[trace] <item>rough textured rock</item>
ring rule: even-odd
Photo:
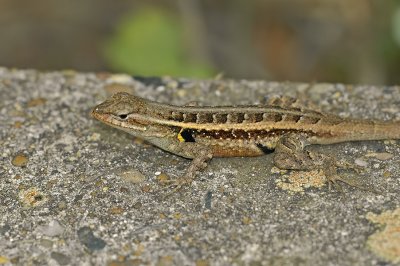
[[[343,193],[331,191],[321,181],[321,173],[286,173],[273,168],[271,155],[255,158],[214,159],[191,187],[164,199],[163,192],[156,193],[161,178],[181,176],[189,161],[158,149],[93,120],[89,114],[92,107],[125,85],[123,89],[149,99],[180,104],[193,101],[213,105],[242,104],[260,102],[267,96],[287,95],[310,101],[324,110],[346,116],[381,119],[400,119],[400,87],[357,86],[337,84],[302,84],[239,80],[194,80],[163,78],[135,78],[125,75],[75,73],[71,71],[42,73],[31,70],[13,70],[0,68],[0,261],[18,264],[61,264],[134,265],[146,263],[198,265],[325,265],[329,263],[339,265],[379,265],[396,262],[400,255],[392,252],[385,258],[385,252],[376,250],[378,238],[368,244],[368,239],[382,229],[367,219],[367,215],[378,215],[384,211],[397,213],[400,205],[400,141],[378,141],[347,143],[311,148],[332,155],[346,162],[362,161],[363,172],[357,174],[348,170],[340,170],[341,175],[372,186],[382,192],[377,194],[343,186]],[[136,173],[133,183],[129,173]],[[396,239],[384,238],[395,243]],[[375,154],[385,154],[384,158]]]

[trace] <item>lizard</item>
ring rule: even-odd
[[[148,100],[123,92],[119,92],[100,104],[94,107],[91,114],[94,118],[110,126],[120,129],[144,140],[166,151],[192,160],[184,175],[176,179],[169,180],[171,184],[176,190],[192,182],[198,173],[206,167],[209,160],[214,157],[246,157],[259,156],[273,152],[273,164],[280,169],[293,170],[308,170],[321,169],[325,175],[330,184],[338,185],[338,180],[353,186],[358,186],[341,178],[337,173],[337,168],[342,166],[333,157],[318,153],[309,151],[306,146],[313,145],[324,145],[352,141],[400,139],[400,122],[388,121],[366,120],[340,117],[336,115],[296,106],[289,101],[277,101],[262,105],[236,106],[200,106],[193,104],[182,106],[171,105]]]

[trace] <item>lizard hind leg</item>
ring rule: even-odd
[[[281,169],[308,171],[318,169],[322,170],[328,182],[329,188],[333,185],[335,189],[342,191],[340,182],[359,189],[378,193],[377,192],[366,187],[353,180],[341,177],[337,172],[337,168],[353,169],[357,172],[360,170],[348,164],[339,163],[335,158],[322,154],[309,151],[303,148],[306,146],[306,138],[303,136],[296,136],[288,135],[283,137],[282,137],[275,148],[274,161],[275,166]]]
[[[301,136],[289,135],[284,135],[278,142],[275,149],[274,158],[274,165],[281,169],[294,170],[312,170],[316,168],[320,168],[323,163],[322,159],[316,157],[320,157],[304,149],[306,142],[305,137]]]

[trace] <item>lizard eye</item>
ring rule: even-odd
[[[119,118],[124,120],[129,116],[126,114],[122,114],[118,115]]]

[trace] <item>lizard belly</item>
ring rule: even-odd
[[[206,145],[210,147],[212,151],[214,157],[251,157],[264,155],[273,152],[276,145],[275,141],[265,141],[256,142],[249,140],[211,140],[203,141],[200,139],[196,139],[197,143]]]
[[[231,148],[219,146],[220,145],[217,145],[212,147],[212,152],[214,157],[247,157],[260,156],[264,154],[264,153],[257,148],[249,147],[231,147]]]

